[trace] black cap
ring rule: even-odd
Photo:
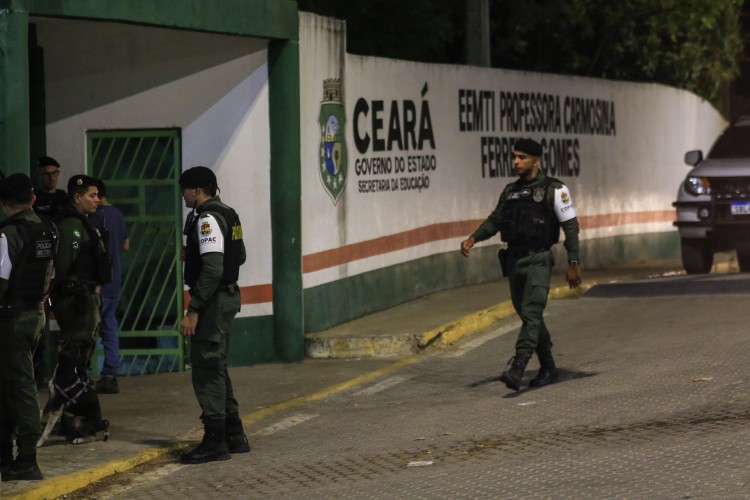
[[[520,139],[514,142],[513,147],[514,151],[519,151],[537,157],[541,157],[543,152],[541,145],[535,141],[531,139]]]
[[[41,156],[37,159],[36,166],[39,168],[46,167],[44,166],[49,166],[60,167],[60,165],[54,158],[47,156]]]
[[[106,196],[106,186],[102,179],[96,178],[94,178],[95,184],[97,186],[99,199]]]
[[[73,192],[80,189],[87,189],[92,186],[97,187],[96,179],[92,177],[85,175],[75,175],[68,180],[67,189],[68,194],[72,196]]]
[[[14,173],[7,177],[3,178],[0,182],[0,199],[5,200],[26,196],[33,191],[33,186],[28,176],[21,173]]]
[[[202,188],[214,186],[216,185],[217,181],[216,177],[212,170],[203,166],[196,166],[183,171],[180,177],[179,184],[182,188]]]

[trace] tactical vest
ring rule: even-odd
[[[47,219],[37,223],[28,220],[12,218],[0,223],[0,229],[10,226],[16,227],[24,243],[23,250],[18,262],[14,262],[9,281],[9,285],[6,297],[6,304],[18,299],[30,305],[41,302],[47,298],[54,267],[54,260],[57,250],[58,235],[54,223]]]
[[[501,240],[512,246],[527,247],[533,249],[549,248],[559,241],[560,225],[553,208],[547,202],[547,192],[551,183],[558,181],[551,177],[546,177],[534,186],[521,185],[517,182],[511,184],[507,191],[501,214],[500,230],[501,234]]]
[[[112,259],[105,246],[99,230],[90,222],[86,216],[72,209],[67,209],[55,219],[59,222],[66,218],[71,217],[78,218],[82,223],[87,232],[89,239],[80,249],[78,254],[69,271],[69,275],[75,276],[76,279],[94,282],[100,285],[106,284],[112,281],[113,277]],[[57,277],[63,281],[66,277]]]
[[[237,213],[230,207],[217,203],[212,203],[198,209],[196,216],[187,220],[184,234],[188,235],[185,256],[184,281],[191,288],[195,286],[202,268],[202,262],[196,230],[196,226],[201,214],[209,212],[217,213],[225,220],[227,227],[227,233],[223,233],[224,239],[224,250],[223,273],[221,279],[221,284],[231,284],[236,283],[239,277],[239,270],[241,263],[241,254],[243,246],[243,239],[241,223]]]

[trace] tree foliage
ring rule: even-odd
[[[623,80],[661,83],[687,89],[717,104],[727,83],[738,76],[744,43],[740,23],[743,0],[530,0],[490,0],[490,40],[493,67],[577,75]],[[460,63],[464,61],[464,2],[446,0],[298,0],[300,9],[345,19],[347,23],[347,45],[350,52],[362,54],[431,62]]]
[[[299,9],[345,20],[347,24],[347,49],[350,53],[428,62],[451,63],[461,63],[463,59],[464,6],[462,1],[450,0],[298,0]]]
[[[620,0],[613,2],[602,0],[570,0],[563,2],[552,0],[511,0],[492,3],[491,49],[493,66],[547,72],[580,75],[612,79],[663,83],[692,91],[716,104],[726,84],[739,74],[739,63],[744,49],[740,23],[743,0]]]

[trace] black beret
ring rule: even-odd
[[[531,139],[520,139],[513,143],[515,144],[513,146],[514,151],[519,151],[537,157],[541,157],[543,152],[541,145],[535,141]]]
[[[48,166],[60,167],[60,165],[54,158],[47,156],[40,156],[37,160],[36,166],[39,168],[43,167]]]
[[[7,200],[27,194],[33,191],[33,186],[28,176],[21,173],[14,173],[0,181],[0,199]]]
[[[96,179],[92,177],[85,175],[75,175],[68,180],[67,189],[68,194],[72,196],[73,192],[78,189],[87,189],[92,186],[97,187]]]
[[[202,188],[216,185],[216,177],[212,170],[203,166],[196,166],[183,171],[180,177],[179,184],[182,188]]]

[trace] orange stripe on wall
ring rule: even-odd
[[[303,256],[303,273],[313,272],[358,260],[440,240],[465,237],[471,234],[484,220],[464,221],[435,224],[337,248]],[[670,222],[675,220],[675,210],[670,210],[658,211],[630,212],[623,213],[578,217],[581,229],[590,229],[640,223],[657,222]]]
[[[665,210],[663,211],[625,212],[626,213],[607,214],[578,217],[581,229],[591,229],[605,227],[619,226],[623,225],[656,222],[671,222],[677,219],[675,210]]]
[[[403,249],[435,241],[465,236],[473,231],[481,221],[464,221],[460,222],[439,223],[374,239],[304,256],[302,266],[304,274],[332,267],[354,261]]]
[[[303,273],[309,273],[366,258],[400,250],[436,241],[454,238],[462,238],[472,233],[484,219],[466,221],[442,223],[435,224],[325,251],[303,256]],[[671,222],[675,220],[675,210],[665,210],[582,216],[578,218],[581,229],[590,229],[651,222]],[[271,284],[241,287],[241,300],[244,305],[251,304],[270,303],[273,299],[273,288]],[[189,294],[185,291],[184,303],[189,304]]]

